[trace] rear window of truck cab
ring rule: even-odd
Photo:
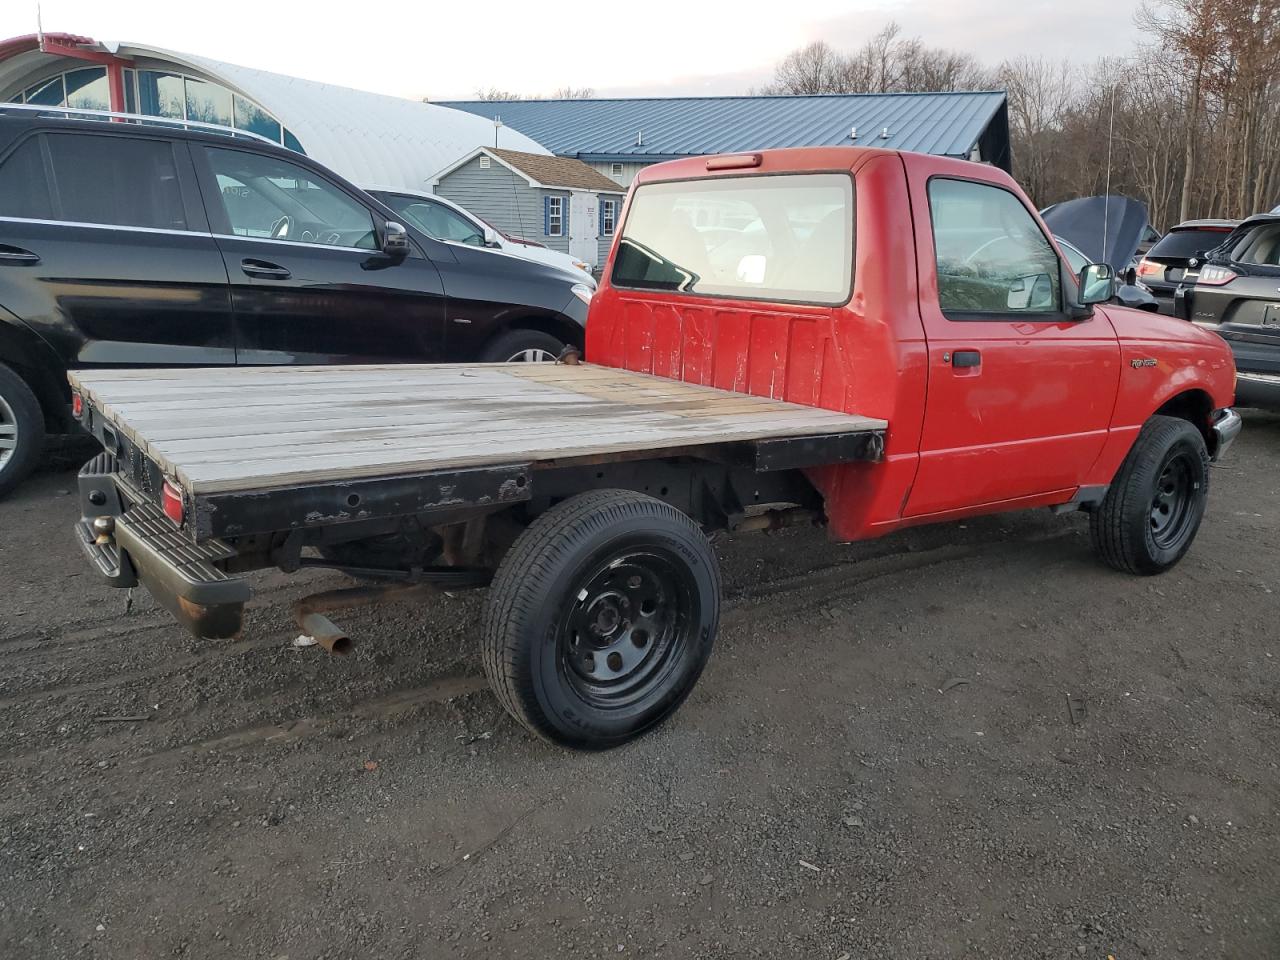
[[[611,283],[618,287],[728,298],[835,305],[848,301],[851,289],[854,234],[854,197],[852,179],[847,173],[815,173],[647,183],[636,188],[615,254]]]

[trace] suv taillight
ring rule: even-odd
[[[1163,277],[1164,271],[1164,265],[1144,258],[1139,262],[1136,272],[1138,277],[1143,278]]]
[[[83,416],[84,408],[83,398],[77,393],[73,393],[72,398],[72,409],[73,415],[78,419]]]
[[[183,523],[185,515],[183,496],[181,490],[171,481],[166,480],[163,486],[161,499],[163,511],[167,517],[180,527]]]
[[[1239,275],[1227,267],[1210,264],[1202,267],[1197,278],[1197,283],[1208,286],[1221,286],[1229,283]]]

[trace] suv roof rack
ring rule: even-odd
[[[281,143],[254,132],[212,123],[121,112],[29,104],[3,103],[0,107],[0,114],[9,114],[12,110],[39,116],[87,121],[125,122],[174,128],[191,129],[233,137],[253,139],[280,147]]]

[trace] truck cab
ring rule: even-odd
[[[830,532],[838,539],[861,539],[908,525],[1015,508],[1100,502],[1145,425],[1154,415],[1182,418],[1200,435],[1211,457],[1239,427],[1232,403],[1234,369],[1229,349],[1214,335],[1148,312],[1081,300],[1081,287],[1031,204],[1010,176],[991,166],[918,154],[859,148],[779,150],[676,161],[643,170],[631,192],[608,267],[589,313],[587,356],[596,363],[887,420],[884,462],[816,468],[808,473],[824,497]]]

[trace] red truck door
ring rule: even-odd
[[[1038,498],[1077,487],[1104,446],[1121,371],[1119,349],[1114,329],[1101,312],[1073,321],[1065,311],[1058,252],[1010,179],[989,168],[976,168],[972,180],[956,176],[954,166],[940,167],[926,157],[905,156],[916,237],[921,312],[928,349],[928,385],[918,471],[904,511],[905,517],[919,517],[995,503]]]

